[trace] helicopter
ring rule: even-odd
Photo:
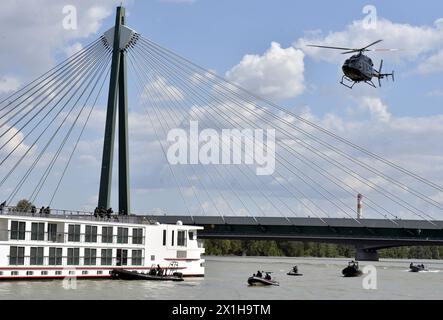
[[[378,79],[379,87],[381,87],[381,79],[392,77],[392,80],[395,81],[393,70],[392,73],[382,73],[383,63],[382,59],[378,70],[375,69],[373,61],[363,53],[370,51],[397,51],[397,49],[368,49],[371,47],[383,41],[384,40],[378,40],[365,47],[358,49],[313,45],[306,45],[312,47],[330,49],[341,50],[346,51],[341,54],[349,54],[358,53],[352,56],[344,62],[342,69],[344,74],[340,83],[351,90],[357,83],[363,82],[375,88],[377,88],[372,79],[377,78]]]

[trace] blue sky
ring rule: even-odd
[[[443,132],[442,100],[443,96],[443,3],[439,1],[388,1],[327,1],[191,0],[129,0],[125,2],[128,12],[128,25],[144,36],[237,83],[332,131],[372,150],[442,185],[443,177],[436,168],[443,168],[442,144],[440,137]],[[79,29],[74,31],[62,30],[64,1],[45,0],[39,6],[26,0],[14,1],[5,1],[0,24],[3,28],[2,38],[8,44],[0,55],[0,93],[6,95],[50,68],[59,60],[97,38],[114,24],[116,0],[76,0],[70,2],[78,9]],[[402,49],[394,53],[369,53],[377,67],[382,58],[385,72],[396,71],[396,82],[383,81],[383,88],[376,89],[359,84],[352,91],[340,85],[341,65],[346,57],[332,51],[310,50],[304,44],[311,43],[353,47],[364,46],[379,39],[385,39],[378,47]],[[101,145],[104,104],[102,99],[102,107],[79,149],[77,163],[67,179],[77,179],[88,187],[76,189],[74,201],[72,195],[62,194],[56,205],[89,209],[94,206]],[[161,196],[140,180],[162,180],[155,171],[164,164],[161,159],[149,159],[149,168],[141,164],[142,159],[136,158],[133,173],[136,183],[133,187],[135,211],[140,212],[158,208],[176,210],[184,210],[168,201],[175,192],[167,189]],[[360,26],[367,15],[361,11],[369,4],[377,9],[378,24],[375,30],[366,30]],[[142,135],[141,124],[137,122],[134,126],[134,140],[132,153],[139,154],[142,143],[147,143]],[[135,99],[131,103],[131,119],[138,121],[140,107]],[[431,193],[432,198],[443,199],[441,193]],[[81,163],[80,159],[90,159],[88,164]],[[158,156],[159,151],[148,149]],[[154,148],[151,144],[142,148]],[[8,192],[0,190],[2,195]]]

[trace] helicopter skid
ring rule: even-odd
[[[341,84],[346,87],[350,89],[353,89],[354,85],[358,83],[363,82],[367,84],[372,87],[377,88],[375,84],[370,80],[362,81],[355,81],[351,79],[346,76],[343,76],[341,82],[340,80],[340,84]]]

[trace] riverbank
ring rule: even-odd
[[[351,246],[330,244],[306,243],[283,241],[279,242],[275,241],[251,241],[229,240],[205,240],[206,254],[210,256],[253,256],[276,257],[304,257],[327,258],[355,258],[355,249]],[[438,260],[443,259],[443,247],[401,247],[379,250],[379,256],[383,259],[423,259]]]

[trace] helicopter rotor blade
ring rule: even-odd
[[[383,41],[384,40],[380,40],[376,41],[365,47],[360,50],[363,51],[364,51],[370,47],[374,46],[374,45],[379,43]]]
[[[386,49],[380,48],[382,49],[369,49],[366,51],[379,52],[394,52],[403,50],[401,49]]]
[[[335,47],[327,46],[313,45],[306,45],[309,47],[323,48],[328,49],[345,50],[356,50],[351,48]]]

